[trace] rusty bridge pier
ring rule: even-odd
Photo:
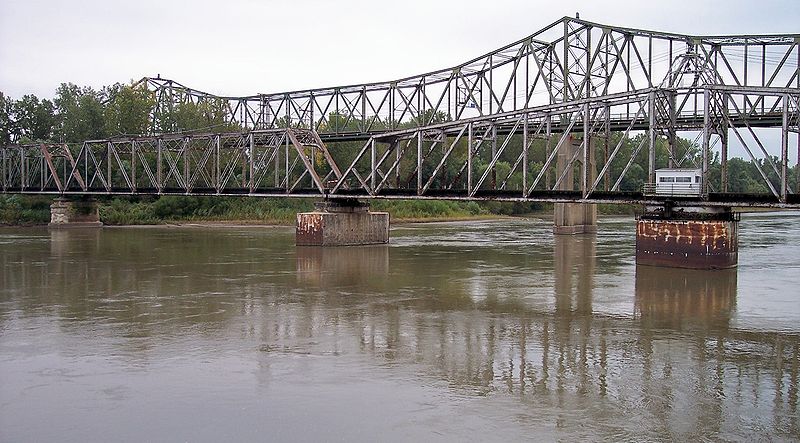
[[[99,215],[99,205],[97,201],[93,199],[77,198],[55,198],[50,206],[51,220],[48,226],[52,228],[91,227],[98,227],[102,226]]]
[[[315,212],[297,213],[296,226],[296,246],[349,246],[379,244],[386,244],[389,240],[389,214],[385,212],[375,212],[369,211],[369,204],[355,199],[331,199],[315,204]]]
[[[647,207],[644,213],[637,219],[636,248],[636,264],[643,265],[698,269],[723,269],[736,267],[738,263],[738,231],[739,215],[727,207],[687,207],[673,206],[667,201],[663,207]]]

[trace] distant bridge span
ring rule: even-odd
[[[797,189],[792,189],[790,171],[800,154],[800,34],[719,36],[691,36],[610,26],[565,17],[526,38],[455,67],[387,82],[240,97],[216,97],[159,77],[140,80],[155,95],[152,134],[73,143],[2,146],[2,193],[37,193],[67,195],[140,194],[303,196],[334,198],[396,198],[611,203],[660,203],[636,190],[619,188],[639,156],[647,156],[647,182],[653,182],[656,167],[689,167],[702,169],[704,189],[699,198],[684,200],[685,205],[800,208]],[[224,103],[226,120],[243,129],[235,133],[161,133],[160,117],[182,103],[208,100]],[[728,194],[728,151],[731,141],[755,161],[769,193],[765,195]],[[712,177],[711,166],[718,155],[721,171]],[[657,145],[667,146],[667,158],[658,158]],[[688,147],[679,137],[695,140]],[[625,146],[625,139],[634,139],[634,146]]]

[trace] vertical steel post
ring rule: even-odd
[[[591,97],[591,75],[592,69],[591,62],[592,64],[591,49],[591,27],[587,27],[585,30],[586,34],[586,49],[585,54],[586,58],[585,77],[585,94],[584,98],[588,98]]]
[[[604,151],[604,165],[607,165],[609,158],[609,152],[610,136],[611,132],[610,127],[610,106],[606,105],[604,110],[605,114],[604,137],[603,149]],[[603,179],[604,185],[604,190],[609,192],[610,182],[610,168],[605,168],[605,171]]]
[[[395,169],[395,189],[400,189],[400,166],[401,160],[402,154],[401,156],[400,141],[396,140],[392,143],[395,150],[396,156],[396,162],[397,166]]]
[[[376,157],[376,143],[374,138],[371,138],[370,141],[371,144],[370,149],[371,173],[371,178],[370,185],[373,191],[374,191],[377,185]]]
[[[157,177],[157,186],[159,194],[162,193],[165,186],[163,182],[162,161],[163,138],[159,137],[157,141],[157,156],[156,161],[157,173],[156,171]]]
[[[109,140],[106,144],[106,158],[107,174],[107,178],[109,189],[113,188],[113,182],[111,162],[112,158],[112,151],[113,147],[111,142]]]
[[[545,149],[546,153],[545,158],[549,159],[551,154],[551,150],[552,122],[551,116],[548,114],[545,115],[546,121],[546,144]],[[545,172],[545,188],[550,189],[551,174],[549,168]],[[546,164],[543,164],[543,168],[547,166]]]
[[[566,102],[570,100],[569,87],[569,48],[569,19],[565,18],[563,22],[563,58],[562,63],[563,89],[562,102]]]
[[[720,130],[721,144],[721,167],[720,171],[721,179],[721,192],[728,192],[728,160],[729,154],[728,149],[729,145],[728,128],[728,103],[729,95],[726,93],[723,98],[722,112],[724,117]]]
[[[285,173],[284,178],[286,185],[286,192],[288,193],[290,189],[291,185],[289,177],[289,166],[290,168],[289,159],[289,142],[290,144],[289,135],[289,129],[287,128],[285,132],[285,143],[284,148],[285,148],[284,152],[285,156]]]
[[[135,141],[131,141],[131,184],[132,188],[131,191],[136,192],[137,187],[136,166],[136,145]]]
[[[391,82],[389,86],[390,90],[389,91],[389,123],[390,129],[395,129],[397,126],[395,120],[395,96],[394,98],[395,90],[395,83]]]
[[[523,154],[522,187],[522,197],[526,197],[527,185],[528,161],[528,146],[529,114],[525,113],[523,117],[523,149],[522,156]]]
[[[183,144],[184,148],[183,152],[184,164],[184,170],[185,192],[188,193],[192,190],[194,184],[191,179],[191,158],[192,160],[191,151],[191,138],[187,135],[183,140]]]
[[[710,91],[706,88],[704,91],[704,121],[702,137],[702,182],[703,195],[707,197],[708,191],[708,161],[711,132],[710,107]]]
[[[782,122],[781,145],[781,201],[785,203],[787,198],[788,188],[788,137],[789,133],[788,122],[788,113],[789,95],[785,93],[782,97]]]
[[[281,170],[280,161],[280,153],[281,149],[280,142],[279,138],[275,143],[274,147],[275,151],[274,168],[275,188],[279,188],[281,183],[280,178],[280,168]],[[273,140],[271,137],[267,136],[266,142],[271,144]],[[264,164],[263,167],[268,168],[268,164]]]
[[[310,117],[309,129],[316,131],[318,129],[315,124],[314,113],[316,102],[315,96],[313,91],[311,91],[310,94],[309,102],[310,110]]]
[[[668,98],[669,113],[668,146],[669,151],[668,168],[675,168],[675,156],[677,149],[677,132],[675,128],[677,121],[677,96],[674,92],[670,92]]]
[[[656,96],[654,90],[648,93],[648,110],[649,116],[648,135],[649,139],[648,162],[648,183],[655,183],[655,171],[656,149]]]
[[[256,155],[254,147],[254,136],[252,132],[248,135],[249,151],[249,156],[248,154],[249,162],[249,178],[247,181],[249,184],[249,193],[253,194],[255,187],[254,164],[256,159]]]
[[[496,163],[494,159],[497,153],[497,126],[493,123],[492,128],[491,158],[490,161],[493,162],[491,173],[491,189],[496,191],[496,176]]]
[[[420,129],[417,133],[417,194],[421,196],[422,186],[422,151],[423,137],[422,132]]]
[[[361,110],[362,114],[361,125],[361,133],[366,132],[366,86],[362,86],[361,97]]]
[[[583,152],[581,187],[582,195],[584,198],[588,197],[588,193],[590,185],[590,137],[589,115],[590,111],[589,103],[587,101],[583,107],[584,118],[583,119]]]
[[[220,135],[218,134],[214,137],[215,149],[215,160],[214,164],[215,170],[215,175],[214,173],[215,181],[214,186],[216,190],[217,194],[219,194],[221,190],[221,181],[220,162],[221,164],[220,155]]]
[[[88,173],[88,150],[87,152],[88,145],[84,142],[82,145],[81,153],[82,151],[84,155],[84,178],[87,189],[88,189],[90,179]],[[80,162],[80,159],[78,159],[78,162]]]
[[[468,195],[472,196],[472,170],[473,142],[473,131],[474,129],[472,121],[468,125],[467,160],[467,187]]]

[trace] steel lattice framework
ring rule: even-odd
[[[12,146],[2,148],[2,192],[78,194],[141,193],[288,195],[370,198],[432,198],[573,201],[648,201],[640,191],[620,191],[620,184],[641,152],[648,153],[648,180],[652,182],[656,167],[690,165],[704,170],[703,204],[795,207],[800,204],[790,184],[790,139],[798,139],[797,154],[800,158],[800,34],[721,36],[690,36],[610,26],[565,17],[526,38],[455,67],[387,82],[239,97],[217,97],[159,77],[140,80],[155,94],[152,134],[75,144]],[[235,134],[159,134],[157,121],[181,103],[224,102],[226,121],[243,129]],[[729,138],[753,159],[771,194],[764,196],[729,196],[727,163]],[[692,157],[677,141],[678,134],[695,138],[701,155]],[[663,138],[670,148],[667,164],[657,165],[656,145]],[[709,165],[718,154],[723,170],[715,183],[709,175]],[[638,135],[636,148],[622,155],[622,139]],[[532,150],[542,144],[545,152],[535,159]],[[611,174],[619,162],[623,163],[622,173]],[[511,167],[499,171],[501,161]]]

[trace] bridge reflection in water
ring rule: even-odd
[[[442,380],[450,392],[490,403],[508,426],[547,430],[544,435],[573,438],[673,438],[681,440],[766,434],[786,438],[798,435],[798,333],[735,328],[738,271],[690,271],[634,266],[631,259],[609,259],[620,248],[630,248],[631,239],[614,239],[601,229],[602,242],[591,236],[558,236],[538,245],[523,239],[492,239],[496,226],[488,223],[474,247],[437,241],[422,249],[409,239],[457,233],[462,227],[419,227],[390,246],[355,248],[293,248],[290,230],[165,228],[2,232],[6,246],[0,252],[4,288],[0,305],[0,327],[10,335],[40,319],[53,319],[75,348],[98,348],[115,361],[147,370],[166,363],[178,349],[203,353],[196,358],[219,358],[228,351],[256,364],[257,390],[288,380],[278,365],[295,365],[297,354],[340,359],[324,367],[347,380],[348,364],[366,359],[378,378],[399,371],[424,385]],[[527,228],[549,232],[547,223]],[[335,399],[319,399],[333,407]]]

